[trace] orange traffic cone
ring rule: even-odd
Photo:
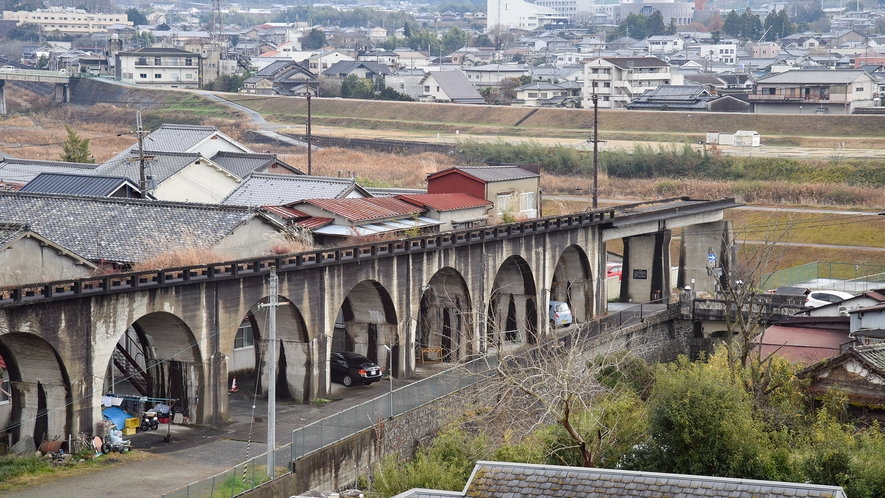
[[[238,392],[238,390],[236,382],[236,378],[234,376],[232,383],[232,385],[229,391],[230,393],[234,393]]]

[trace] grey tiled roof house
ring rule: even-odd
[[[393,498],[491,497],[500,498],[565,497],[602,498],[607,497],[632,498],[648,497],[689,498],[695,497],[724,498],[757,498],[792,497],[847,498],[841,487],[810,484],[646,472],[576,467],[498,462],[478,461],[463,492],[414,489],[400,494]]]

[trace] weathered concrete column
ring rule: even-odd
[[[65,102],[64,97],[65,99],[65,85],[62,83],[56,83],[54,92],[53,101],[59,103]]]
[[[670,267],[669,254],[669,246],[671,235],[669,229],[653,233],[624,238],[624,257],[622,273],[620,300],[626,302],[630,301],[640,303],[669,297],[670,287],[669,271]]]
[[[685,228],[681,239],[680,262],[677,283],[680,290],[689,285],[695,293],[714,293],[718,280],[715,270],[727,261],[727,253],[733,242],[732,224],[728,219],[713,222],[694,225]],[[711,264],[710,254],[715,255],[715,262]]]
[[[5,97],[5,80],[0,80],[0,115],[4,115],[7,114],[6,100]]]
[[[57,436],[65,437],[68,432],[66,426],[66,408],[67,392],[65,386],[47,385],[43,385],[46,399],[47,411],[47,436],[51,438]]]
[[[38,409],[39,385],[35,383],[12,381],[10,383],[12,397],[15,401],[13,405],[12,420],[21,420],[18,428],[14,430],[14,439],[18,439],[11,449],[13,453],[23,455],[31,455],[37,448],[33,435],[35,429],[36,419]]]

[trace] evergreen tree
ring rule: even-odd
[[[65,162],[86,163],[95,163],[89,150],[89,139],[84,139],[79,136],[76,131],[67,125],[64,125],[68,135],[67,141],[63,144],[63,152],[60,156],[60,160]]]
[[[722,28],[722,32],[729,36],[737,37],[740,33],[741,29],[741,19],[735,10],[731,10],[724,19],[724,23]]]

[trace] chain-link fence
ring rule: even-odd
[[[885,281],[885,266],[862,263],[832,262],[814,262],[763,274],[760,280],[760,289],[775,289],[782,286],[790,286],[819,279],[836,280],[850,282],[852,284],[840,284],[845,288],[839,287],[840,282],[835,282],[823,284],[818,287],[841,290],[854,290],[859,286],[863,291]],[[861,285],[867,283],[870,285]]]

